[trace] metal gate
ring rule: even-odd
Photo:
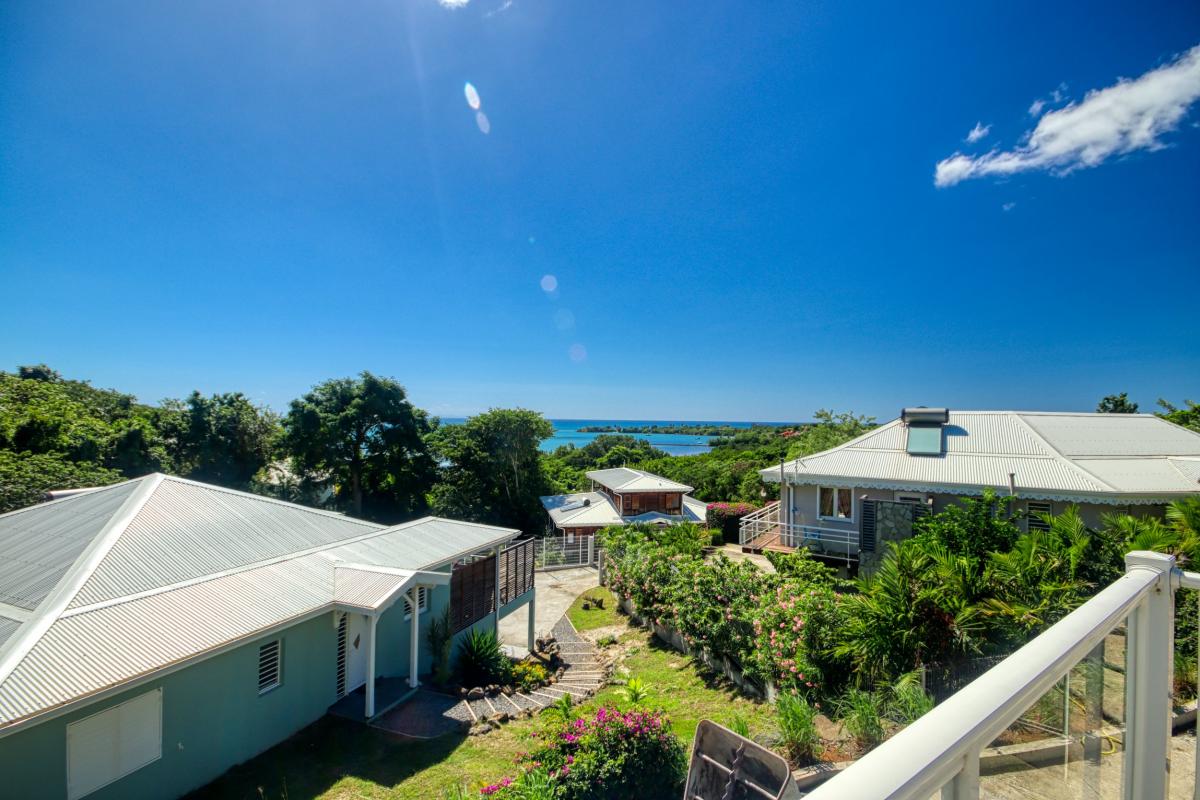
[[[559,535],[545,537],[535,540],[535,569],[541,571],[581,567],[594,567],[598,565],[601,551],[593,535]]]

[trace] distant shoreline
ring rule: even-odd
[[[779,428],[800,427],[803,423],[753,423],[737,425],[725,424],[687,423],[677,424],[616,424],[586,425],[574,429],[581,433],[650,434],[692,435],[714,437],[724,437],[733,436],[740,432],[762,427]]]

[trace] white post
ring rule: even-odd
[[[1135,551],[1126,555],[1126,572],[1149,570],[1159,575],[1154,587],[1130,614],[1128,626],[1125,714],[1126,720],[1123,797],[1127,800],[1162,800],[1167,797],[1173,673],[1173,653],[1174,557],[1149,551]]]
[[[498,634],[498,629],[500,618],[500,563],[501,547],[497,545],[494,549],[495,563],[494,598],[494,610],[496,626],[496,631]]]
[[[527,635],[527,648],[531,653],[535,650],[536,627],[536,588],[531,589],[530,599],[527,605],[528,612]]]
[[[594,548],[595,530],[587,538],[587,565],[590,566],[594,563]]]
[[[941,800],[978,800],[980,793],[980,754],[978,750],[972,750],[966,756],[964,765],[960,772],[948,783],[941,789]]]
[[[418,678],[419,670],[419,624],[420,608],[419,604],[420,588],[415,586],[409,590],[410,603],[412,611],[411,615],[410,638],[410,673],[408,681],[409,687],[414,689],[421,685]]]
[[[375,706],[375,662],[376,640],[376,629],[377,617],[370,615],[366,615],[368,626],[368,633],[366,645],[367,649],[367,655],[365,693],[366,697],[365,706],[365,716],[368,721],[374,716]]]

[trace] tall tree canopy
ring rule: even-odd
[[[333,379],[320,384],[292,404],[283,421],[283,448],[292,457],[297,473],[328,478],[335,484],[335,502],[355,516],[391,521],[408,518],[426,509],[426,496],[436,478],[436,465],[425,442],[434,427],[426,413],[409,403],[404,388],[394,380],[364,372],[357,378]]]
[[[553,425],[539,413],[523,409],[494,409],[468,419],[464,424],[444,427],[431,439],[436,454],[446,462],[441,480],[432,493],[433,505],[438,514],[518,528],[531,532],[544,528],[544,513],[537,498],[548,490],[539,460],[539,443],[553,434]]]
[[[1105,396],[1099,403],[1096,410],[1100,413],[1118,413],[1133,414],[1138,413],[1138,404],[1133,402],[1129,401],[1127,393],[1123,393]]]
[[[1176,424],[1200,432],[1200,404],[1185,399],[1184,407],[1178,407],[1163,399],[1159,399],[1158,404],[1163,410],[1156,415]]]
[[[185,401],[169,400],[162,403],[160,428],[172,456],[176,473],[197,480],[243,490],[250,489],[255,476],[272,461],[279,432],[278,415],[268,409],[255,407],[242,393],[215,394],[208,398],[195,391]]]

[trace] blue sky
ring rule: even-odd
[[[1148,410],[1158,397],[1200,399],[1200,357],[1195,298],[1200,269],[1200,50],[1200,4],[947,3],[919,8],[894,4],[474,1],[452,8],[436,1],[205,3],[4,3],[0,22],[0,369],[43,360],[69,375],[134,392],[144,400],[237,389],[277,409],[318,381],[367,369],[400,379],[416,403],[446,417],[517,404],[560,417],[793,420],[824,406],[887,417],[913,403],[969,408],[1091,409],[1102,394],[1126,390]],[[488,131],[484,133],[463,90],[475,86]]]

